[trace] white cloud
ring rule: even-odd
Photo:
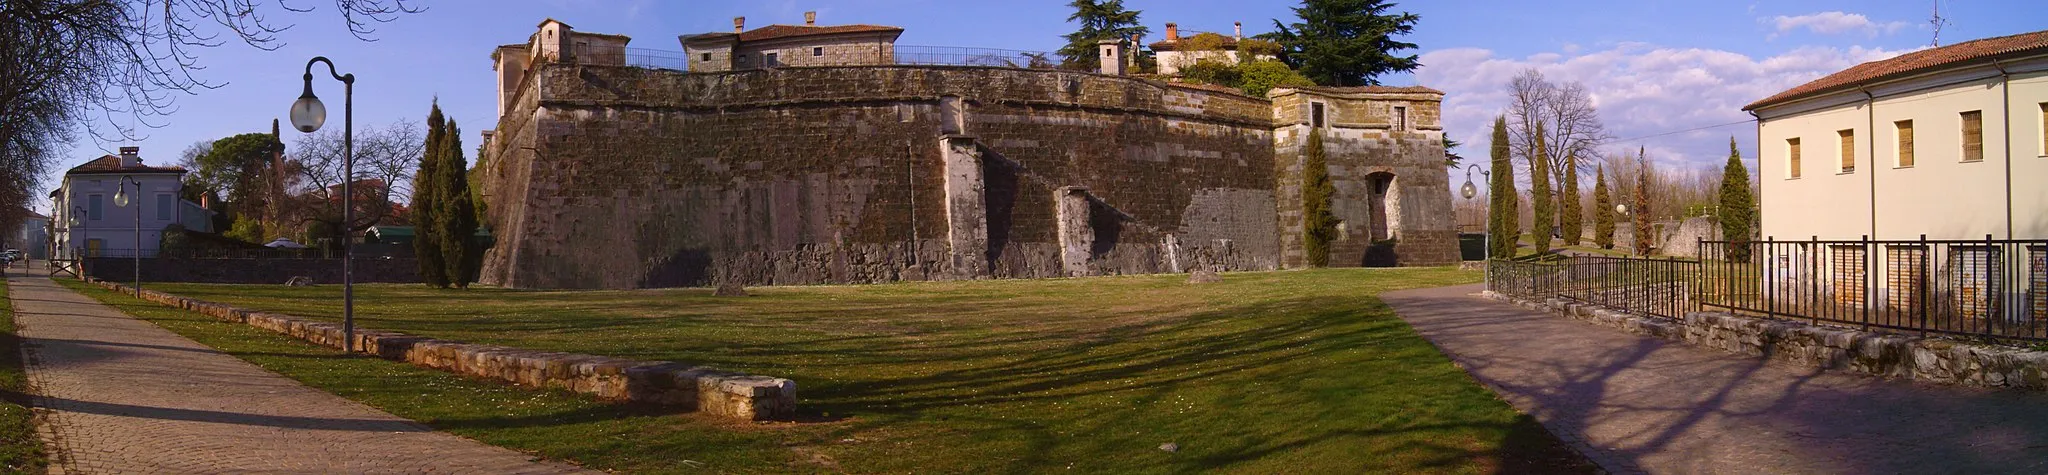
[[[1797,16],[1779,16],[1760,20],[1774,26],[1775,30],[1768,38],[1774,39],[1788,32],[1800,29],[1805,29],[1814,33],[1827,35],[1857,33],[1862,33],[1873,37],[1881,33],[1892,34],[1910,26],[1908,22],[1896,21],[1882,23],[1874,22],[1864,15],[1833,11],[1829,11]]]
[[[1906,51],[1865,48],[1803,47],[1761,59],[1723,50],[1664,47],[1639,43],[1629,43],[1573,54],[1541,53],[1522,58],[1500,57],[1488,49],[1454,48],[1424,52],[1419,59],[1425,65],[1414,73],[1418,83],[1447,92],[1442,114],[1447,134],[1472,145],[1460,151],[1469,156],[1484,155],[1493,118],[1503,112],[1508,100],[1507,83],[1523,69],[1535,68],[1552,82],[1579,82],[1587,87],[1609,131],[1617,139],[1629,139],[1751,119],[1739,109],[1746,104],[1859,63],[1895,56]],[[1735,136],[1752,151],[1753,133],[1751,126],[1730,126],[1612,143],[1613,151],[1648,146],[1654,159],[1683,161],[1693,165],[1716,164],[1725,159],[1728,136]]]

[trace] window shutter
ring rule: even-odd
[[[1787,140],[1789,154],[1788,155],[1788,166],[1789,178],[1799,178],[1801,174],[1801,150],[1799,138],[1791,138]]]
[[[1850,173],[1855,171],[1855,143],[1853,130],[1841,130],[1837,132],[1840,139],[1840,171],[1843,173]]]
[[[1961,113],[1962,125],[1962,138],[1963,154],[1962,161],[1969,162],[1983,161],[1983,139],[1982,134],[1981,111],[1969,111]]]
[[[1913,167],[1915,159],[1913,124],[1911,120],[1895,121],[1897,140],[1899,167]]]

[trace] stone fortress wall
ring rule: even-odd
[[[1299,182],[1299,153],[1287,143],[1305,126],[1280,119],[1282,99],[1257,98],[1136,78],[1076,72],[1003,68],[894,65],[784,68],[692,73],[580,61],[569,54],[499,48],[501,75],[514,85],[501,93],[502,116],[485,141],[480,179],[497,245],[487,253],[483,282],[518,288],[625,288],[697,286],[728,280],[750,285],[884,282],[896,280],[1053,277],[1221,270],[1268,270],[1299,265],[1299,191],[1279,184]],[[1330,159],[1340,192],[1335,206],[1349,229],[1371,221],[1362,174],[1392,171],[1400,184],[1399,219],[1401,265],[1443,265],[1456,261],[1439,127],[1410,134],[1341,133]],[[1328,97],[1331,110],[1373,107],[1380,96],[1359,92],[1299,90],[1299,97]],[[1416,123],[1434,127],[1439,92],[1401,93]],[[1347,237],[1332,265],[1361,265],[1365,239]],[[1361,111],[1339,113],[1346,118],[1374,117]]]

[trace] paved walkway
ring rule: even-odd
[[[1474,285],[1386,293],[1381,298],[1446,354],[1518,408],[1534,416],[1608,470],[1619,473],[2048,473],[2048,394],[1887,381],[1849,373],[1824,373],[1627,333],[1619,330],[1532,311],[1476,297],[1483,288]]]
[[[57,450],[53,473],[561,473],[578,471],[574,466],[536,463],[534,457],[443,433],[349,400],[308,387],[129,316],[55,284],[33,267],[25,270],[17,266],[5,271],[20,330],[30,360],[29,377],[37,393],[35,404],[45,416],[40,430]]]

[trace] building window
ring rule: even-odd
[[[1396,106],[1392,108],[1393,112],[1393,129],[1398,132],[1407,130],[1407,107]]]
[[[174,218],[175,207],[174,206],[175,202],[170,194],[158,194],[155,196],[158,220],[168,221]]]
[[[1894,122],[1896,139],[1896,152],[1897,162],[1895,166],[1902,168],[1910,168],[1914,166],[1915,158],[1913,124],[1911,120],[1902,120]]]
[[[707,62],[711,60],[711,53],[702,53],[700,56],[700,61],[705,61]]]
[[[97,238],[86,239],[86,257],[98,257],[102,255],[105,249],[105,239]]]
[[[814,47],[812,52],[814,57],[822,56],[823,51],[823,47]]]
[[[1983,160],[1983,142],[1982,119],[1981,111],[1969,111],[1961,113],[1962,144],[1962,162],[1979,162]]]
[[[2038,104],[2041,121],[2040,127],[2041,149],[2039,155],[2043,157],[2048,157],[2048,102]]]
[[[1854,173],[1856,166],[1854,130],[1838,130],[1840,145],[1839,157],[1840,159],[1840,173]]]
[[[88,195],[88,219],[95,221],[103,219],[102,195],[96,194]]]
[[[1324,103],[1318,102],[1311,102],[1311,126],[1315,128],[1322,128],[1325,124],[1325,107]]]
[[[1788,178],[1793,179],[1801,178],[1801,147],[1799,138],[1791,138],[1787,139],[1788,155]]]
[[[778,53],[766,53],[764,57],[764,61],[763,65],[766,67],[776,67],[780,65],[778,58]]]

